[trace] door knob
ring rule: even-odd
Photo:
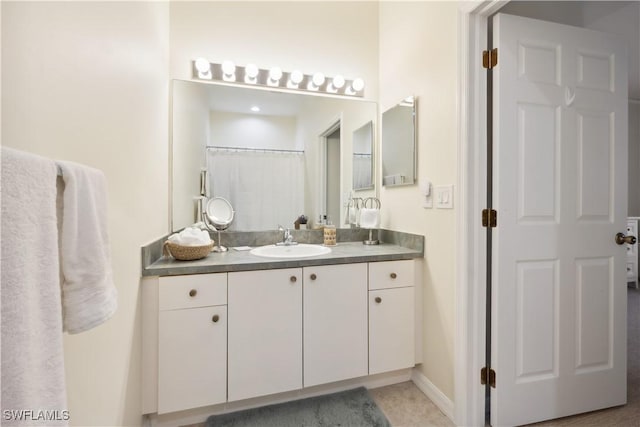
[[[632,245],[636,244],[637,239],[636,238],[636,237],[632,235],[628,235],[626,236],[622,233],[617,233],[615,237],[615,240],[618,245],[628,244]]]

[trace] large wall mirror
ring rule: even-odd
[[[415,183],[417,166],[416,153],[416,98],[411,96],[404,99],[396,105],[384,112],[382,116],[382,139],[381,143],[382,161],[382,181],[384,186],[391,186],[406,185]]]
[[[172,84],[171,213],[171,232],[197,222],[197,199],[200,193],[200,176],[202,169],[207,171],[208,197],[223,197],[231,202],[235,211],[235,218],[230,230],[243,231],[274,230],[279,225],[292,228],[295,220],[303,214],[313,221],[326,214],[335,225],[344,224],[345,204],[353,188],[354,152],[365,148],[353,148],[357,130],[373,125],[377,114],[377,103],[358,99],[284,92],[219,84],[174,80]],[[370,186],[368,190],[374,197],[376,189]]]

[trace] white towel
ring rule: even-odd
[[[378,209],[366,208],[361,208],[360,211],[359,223],[361,228],[374,229],[379,227],[380,221],[380,214],[379,216],[380,211]]]
[[[66,399],[62,335],[61,299],[58,256],[58,233],[56,213],[56,188],[57,168],[53,161],[37,156],[2,147],[1,176],[1,225],[2,229],[1,250],[1,340],[2,426],[63,426],[68,424],[64,418],[68,418]],[[38,411],[51,411],[48,416]]]
[[[211,243],[211,239],[209,234],[207,231],[199,229],[195,227],[187,227],[179,233],[175,233],[169,236],[168,241],[179,245],[186,246],[198,246],[207,245]]]
[[[110,318],[117,309],[117,291],[113,284],[107,228],[107,189],[106,178],[101,171],[71,162],[57,162],[61,169],[64,182],[63,207],[60,245],[61,251],[62,292],[64,329],[71,334],[79,333],[97,326]]]

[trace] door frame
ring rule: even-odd
[[[328,121],[326,126],[322,127],[322,130],[318,132],[319,149],[318,164],[318,169],[320,180],[318,190],[318,198],[317,200],[318,214],[323,215],[327,215],[327,159],[328,139],[335,131],[340,130],[340,149],[341,153],[340,172],[340,187],[342,190],[342,144],[343,136],[342,132],[343,124],[342,125],[343,120],[342,113]],[[339,199],[343,199],[341,195]],[[336,220],[340,221],[340,217]]]
[[[486,316],[486,300],[485,289],[487,244],[485,230],[481,224],[480,217],[482,209],[486,208],[487,190],[486,144],[487,96],[486,71],[480,66],[481,52],[488,47],[488,18],[507,4],[510,0],[473,0],[459,4],[458,9],[458,142],[457,181],[459,208],[456,213],[456,225],[458,232],[456,280],[456,310],[454,376],[455,425],[474,426],[485,426],[485,395],[484,386],[480,384],[480,369],[485,366]]]

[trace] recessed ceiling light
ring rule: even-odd
[[[251,111],[255,112],[259,112],[260,110],[261,109],[257,106],[253,106],[249,109],[251,109]]]

